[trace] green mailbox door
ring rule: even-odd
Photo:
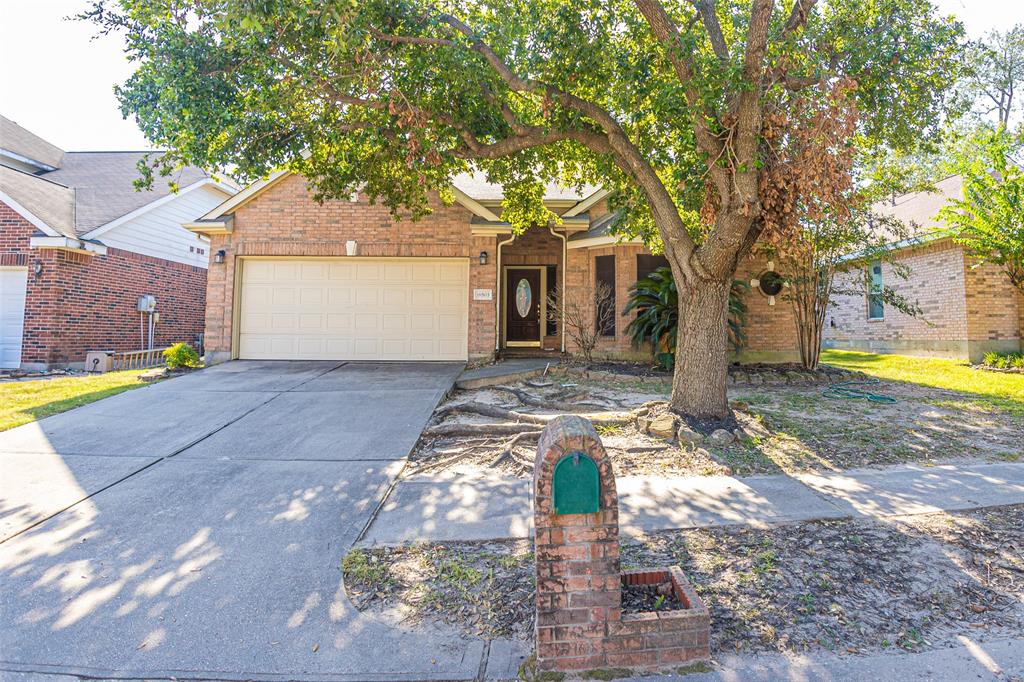
[[[597,512],[600,508],[600,486],[599,473],[595,462],[583,452],[572,452],[562,457],[555,466],[553,474],[553,493],[554,513],[559,515]]]

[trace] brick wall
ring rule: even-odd
[[[1021,295],[997,265],[982,264],[965,254],[965,291],[968,350],[971,360],[977,360],[990,350],[1001,352],[1021,350],[1022,326]]]
[[[941,240],[917,248],[907,249],[899,260],[911,270],[906,281],[899,278],[890,264],[881,263],[883,282],[923,310],[920,317],[908,316],[886,305],[883,320],[867,320],[867,300],[863,294],[837,295],[826,320],[825,343],[827,347],[968,359],[977,360],[986,350],[1017,350],[1020,346],[1020,319],[1019,302],[1006,278],[990,266],[973,269],[974,264],[960,247],[948,240]],[[852,275],[838,275],[838,287],[854,288]]]
[[[471,213],[460,205],[445,207],[435,197],[431,202],[434,213],[417,222],[393,219],[386,207],[372,205],[362,196],[358,201],[334,200],[318,203],[312,199],[304,178],[292,174],[235,212],[233,234],[212,236],[211,254],[223,249],[226,253],[225,264],[210,266],[207,293],[208,306],[206,320],[207,348],[213,360],[218,361],[230,358],[232,334],[233,299],[237,258],[256,255],[301,256],[346,256],[346,241],[357,240],[359,257],[437,257],[470,259],[469,322],[469,354],[471,359],[490,357],[494,351],[494,301],[472,301],[472,288],[496,288],[495,237],[473,237],[470,232]],[[479,265],[479,251],[488,251],[488,265]]]
[[[650,356],[648,348],[634,349],[626,332],[627,325],[635,316],[623,317],[622,313],[627,303],[630,289],[637,280],[637,255],[650,253],[646,247],[636,244],[621,244],[610,246],[570,250],[567,272],[569,287],[583,287],[592,292],[595,280],[595,257],[605,255],[615,255],[616,336],[601,338],[597,352],[604,356],[647,360]],[[775,306],[769,305],[769,299],[753,288],[743,296],[748,308],[746,325],[747,345],[737,359],[743,361],[792,361],[798,358],[793,314],[788,302],[777,297]],[[735,278],[748,282],[766,268],[765,258],[752,256],[741,261]]]
[[[22,364],[29,367],[54,366],[82,363],[88,350],[137,350],[140,346],[137,298],[145,293],[155,295],[161,322],[156,325],[154,343],[158,347],[182,340],[194,343],[203,330],[207,271],[201,268],[110,248],[106,255],[87,255],[52,249],[31,249],[28,242],[35,228],[7,206],[0,202],[0,265],[25,265],[30,268],[26,294],[26,309],[22,348]],[[37,262],[43,267],[38,277],[32,272]]]

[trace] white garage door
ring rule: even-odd
[[[242,268],[239,325],[239,358],[246,359],[428,360],[467,360],[468,261],[427,259],[306,259],[244,259]]]
[[[15,368],[20,367],[28,269],[24,267],[6,267],[0,267],[0,368]]]

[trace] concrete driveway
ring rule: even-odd
[[[344,595],[339,562],[375,512],[428,418],[461,369],[460,365],[423,363],[233,362],[117,396],[0,434],[0,668],[6,675],[64,673],[95,676],[352,679],[471,678],[477,674],[486,644],[476,640],[423,642],[355,612]]]

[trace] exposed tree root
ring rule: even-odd
[[[469,437],[487,434],[492,436],[511,435],[527,432],[535,432],[539,435],[542,430],[535,424],[509,423],[481,423],[479,424],[441,424],[429,427],[422,432],[425,437]]]

